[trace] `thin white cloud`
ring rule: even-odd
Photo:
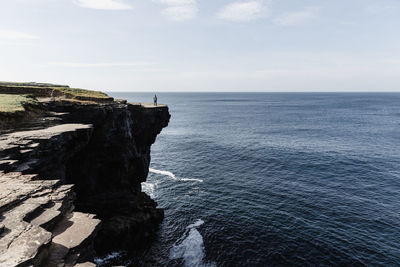
[[[132,6],[120,0],[74,0],[74,3],[82,7],[87,8],[103,10],[125,10],[132,9]]]
[[[154,63],[148,62],[108,62],[92,63],[72,62],[50,62],[49,65],[65,67],[79,68],[96,67],[115,67],[136,66],[144,66],[151,65]]]
[[[394,5],[370,5],[366,7],[366,12],[369,14],[377,14],[392,10],[396,8]]]
[[[197,15],[198,9],[196,0],[155,0],[155,2],[157,2],[165,6],[165,7],[162,12],[162,14],[168,18],[170,20],[176,21],[180,21],[189,20],[195,18]]]
[[[284,26],[295,26],[303,24],[308,22],[314,19],[318,16],[319,11],[319,7],[308,7],[301,11],[291,12],[284,13],[275,19],[274,22],[279,25]]]
[[[218,18],[233,21],[249,21],[263,17],[268,16],[268,7],[264,1],[257,0],[255,1],[240,1],[231,3],[223,7],[220,11],[217,16]]]
[[[15,40],[28,39],[26,40],[39,39],[37,36],[22,32],[16,31],[0,30],[0,39]]]
[[[172,20],[179,21],[187,20],[191,19],[195,17],[197,12],[197,8],[193,6],[171,6],[173,7],[168,7],[163,10],[163,14],[168,18]]]

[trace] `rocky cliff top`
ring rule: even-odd
[[[27,109],[21,104],[27,117],[14,117],[12,121],[7,117],[0,117],[0,266],[71,266],[93,260],[95,255],[101,255],[116,249],[124,249],[130,251],[146,246],[157,233],[157,227],[163,217],[163,212],[152,199],[141,191],[141,182],[146,180],[150,159],[150,148],[163,127],[167,126],[170,116],[166,105],[153,106],[114,100],[103,101],[81,100],[72,101],[67,97],[60,97],[37,95],[31,90],[29,98],[36,102],[31,110]],[[34,84],[34,88],[68,88],[65,86]],[[7,84],[2,90],[9,90],[19,84]],[[0,83],[0,103],[3,96]],[[4,91],[9,96],[11,91]],[[14,91],[13,96],[20,96]]]
[[[0,94],[32,95],[36,97],[49,97],[69,99],[80,101],[105,102],[110,102],[114,99],[103,92],[77,88],[71,88],[66,85],[59,85],[44,83],[20,83],[0,82]]]

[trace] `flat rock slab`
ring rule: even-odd
[[[153,103],[128,103],[135,106],[140,106],[146,108],[166,108],[167,106],[168,105],[162,104],[153,105],[155,104]]]
[[[67,211],[71,209],[73,196],[72,185],[60,185],[58,180],[36,180],[36,175],[24,175],[18,172],[4,173],[0,171],[0,260],[0,266],[4,266],[35,265],[40,258],[42,249],[49,246],[52,239],[52,233],[41,227],[46,224],[55,222],[55,220],[64,210]]]
[[[0,254],[0,266],[15,266],[23,264],[31,264],[31,261],[38,255],[40,247],[48,244],[51,240],[51,233],[46,231],[39,227],[29,225],[18,237],[16,237],[6,250]]]
[[[36,225],[42,227],[46,229],[46,225],[50,222],[54,221],[57,218],[62,214],[60,210],[58,209],[60,209],[62,205],[61,203],[57,203],[55,206],[49,209],[47,209],[37,217],[33,219],[30,223],[34,225]]]
[[[92,125],[82,124],[62,124],[59,125],[43,129],[27,131],[23,131],[15,132],[9,134],[5,134],[0,136],[0,150],[4,150],[9,148],[11,146],[17,144],[22,144],[31,142],[32,140],[49,139],[54,136],[67,132],[76,131],[82,129],[87,129],[92,127]],[[25,140],[25,142],[21,142],[21,140]]]
[[[96,267],[96,264],[95,264],[91,262],[87,262],[83,263],[75,264],[74,267]]]
[[[55,126],[37,130],[23,131],[19,131],[7,134],[0,135],[0,160],[4,160],[8,161],[17,159],[8,158],[14,153],[18,153],[18,155],[22,155],[21,151],[29,154],[29,153],[33,151],[32,148],[36,148],[39,144],[38,143],[42,141],[49,140],[53,137],[68,133],[85,130],[92,128],[92,125],[88,124],[63,124]]]
[[[18,172],[4,174],[4,173],[0,171],[0,212],[4,212],[7,208],[7,207],[15,205],[20,202],[41,191],[48,189],[54,188],[59,182],[58,180],[35,180],[36,175],[23,175]]]
[[[73,212],[71,217],[63,220],[54,231],[53,243],[61,245],[69,249],[75,248],[83,243],[95,230],[101,221],[98,219],[94,219],[95,215],[77,212]]]
[[[84,142],[88,140],[93,126],[89,124],[69,123],[40,129],[24,131],[18,131],[6,134],[0,134],[0,169],[8,172],[13,171],[21,172],[36,173],[34,170],[39,166],[45,166],[51,163],[51,154],[52,152],[49,147],[57,151],[57,148],[74,148],[76,144],[73,144],[74,140],[81,138]],[[65,151],[59,151],[61,155],[65,154],[66,156],[70,155]],[[51,177],[46,177],[46,179],[51,179]],[[54,177],[58,179],[63,177]]]
[[[100,223],[100,219],[95,219],[93,214],[90,214],[78,212],[73,212],[71,217],[66,219],[59,223],[58,227],[54,230],[54,234],[53,243],[61,245],[69,249],[75,248],[84,242],[94,231]]]
[[[73,212],[71,216],[67,217],[60,222],[54,231],[54,235],[51,246],[50,251],[50,257],[48,261],[47,266],[56,266],[63,262],[68,253],[76,248],[84,245],[89,242],[96,232],[101,222],[99,219],[94,219],[95,215],[91,214],[87,214],[78,212]]]

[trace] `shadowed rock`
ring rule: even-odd
[[[74,212],[63,219],[54,230],[52,242],[49,252],[50,256],[45,264],[47,266],[56,266],[60,264],[71,264],[79,260],[93,258],[93,239],[100,225],[100,220],[94,218],[94,215],[77,212]]]
[[[89,261],[93,260],[95,252],[105,253],[117,249],[131,249],[142,248],[149,243],[156,234],[158,225],[163,219],[164,213],[151,198],[141,191],[141,182],[146,181],[150,160],[150,148],[163,127],[167,126],[170,118],[168,107],[164,105],[130,104],[125,101],[103,102],[98,103],[57,100],[51,98],[40,100],[45,111],[45,117],[32,118],[31,122],[24,122],[24,126],[17,129],[5,128],[0,136],[0,266],[35,266],[39,265],[52,266],[93,266]]]

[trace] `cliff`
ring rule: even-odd
[[[23,119],[15,119],[12,124],[2,123],[0,139],[0,266],[28,266],[32,265],[55,266],[74,266],[75,264],[93,260],[94,256],[118,249],[134,250],[148,245],[156,234],[158,224],[163,220],[163,212],[151,198],[141,191],[141,185],[146,179],[150,162],[150,148],[163,127],[167,127],[170,116],[167,106],[163,105],[155,107],[118,101],[108,98],[107,101],[92,99],[72,101],[70,96],[46,97],[40,94],[37,99],[40,106],[40,112],[22,112]],[[7,94],[14,93],[7,84]],[[17,94],[26,92],[19,88]]]

